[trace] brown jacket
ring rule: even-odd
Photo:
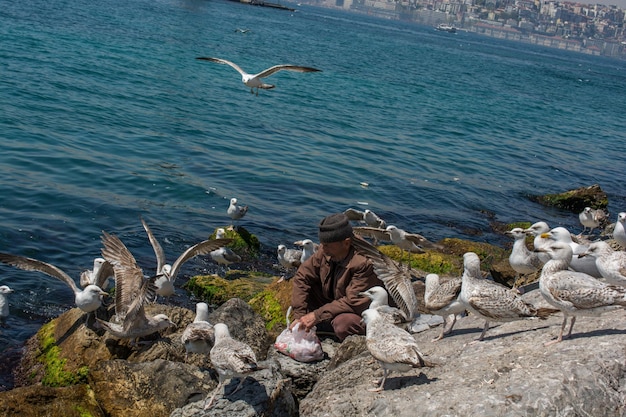
[[[337,314],[350,312],[359,315],[369,306],[370,298],[359,296],[358,293],[377,285],[384,286],[377,276],[370,261],[365,257],[355,252],[352,246],[348,255],[343,261],[336,263],[331,263],[329,257],[323,255],[321,250],[316,251],[307,261],[300,266],[293,279],[292,300],[292,308],[294,319],[298,319],[310,312],[314,312],[317,323],[332,320]],[[331,275],[333,264],[335,270]]]

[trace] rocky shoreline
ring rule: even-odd
[[[208,319],[213,323],[224,322],[230,327],[232,336],[249,344],[262,362],[262,369],[249,376],[240,391],[233,395],[219,395],[215,407],[204,411],[204,399],[216,388],[217,380],[207,355],[193,354],[187,358],[180,338],[184,329],[194,318],[194,312],[184,307],[156,304],[147,306],[149,314],[166,313],[177,326],[142,340],[138,346],[112,338],[75,308],[44,325],[26,344],[18,366],[14,367],[15,388],[0,393],[0,416],[151,416],[311,416],[463,416],[472,415],[495,416],[557,415],[562,416],[626,416],[626,309],[609,312],[599,317],[586,317],[578,320],[573,338],[546,348],[543,344],[557,335],[563,317],[558,313],[544,321],[530,320],[494,325],[483,342],[474,343],[485,322],[470,315],[459,319],[452,333],[437,342],[432,342],[441,329],[432,328],[414,335],[423,353],[437,365],[433,368],[390,374],[384,392],[369,392],[373,380],[383,373],[366,349],[364,336],[351,336],[340,344],[331,339],[323,339],[325,358],[317,363],[301,364],[277,352],[272,344],[284,325],[283,317],[290,300],[291,282],[265,276],[263,289],[236,282],[243,279],[236,273],[229,277],[193,277],[187,288],[199,297],[216,304]],[[495,280],[511,286],[515,276],[508,263],[508,250],[485,244],[445,238],[440,243],[443,249],[416,257],[414,289],[422,306],[425,270],[452,276],[460,274],[462,253],[473,251],[480,255],[483,267]],[[546,305],[539,292],[534,289],[523,296],[537,306]],[[103,307],[96,314],[107,320],[114,312]],[[397,256],[395,246],[380,247],[390,256]],[[228,394],[236,384],[228,383],[225,389]],[[223,287],[216,291],[216,282]]]

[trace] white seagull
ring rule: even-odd
[[[545,346],[560,342],[565,338],[569,338],[578,315],[597,316],[604,312],[621,307],[626,308],[626,288],[613,285],[608,285],[587,274],[570,270],[569,265],[572,258],[572,248],[565,242],[555,241],[538,250],[547,252],[553,258],[544,265],[539,281],[539,286],[541,293],[548,303],[561,310],[564,316],[559,335],[556,340],[548,341]],[[570,325],[567,335],[563,336],[568,317],[571,317]]]
[[[592,257],[585,257],[579,258],[578,255],[585,252],[589,247],[586,245],[582,245],[573,241],[571,233],[565,227],[555,227],[548,232],[542,234],[541,237],[555,241],[560,241],[569,245],[572,249],[573,254],[569,264],[569,267],[575,271],[582,272],[596,278],[600,278],[602,277],[596,265],[595,259]]]
[[[525,275],[533,273],[539,270],[545,262],[542,261],[537,253],[529,250],[526,245],[526,232],[521,228],[515,228],[504,233],[514,238],[514,244],[509,259],[510,266],[516,273],[516,279],[514,287],[518,286],[518,282],[521,275]]]
[[[11,265],[20,269],[31,271],[38,271],[58,279],[62,281],[70,287],[74,293],[76,306],[84,312],[89,313],[93,312],[99,308],[102,304],[102,297],[109,295],[99,287],[92,284],[88,285],[82,290],[78,287],[73,279],[66,273],[54,265],[34,259],[5,253],[0,253],[0,262]]]
[[[533,245],[534,250],[538,249],[547,244],[549,239],[541,237],[543,236],[541,235],[550,231],[550,226],[545,222],[541,221],[533,224],[529,228],[524,230],[525,233],[528,233],[534,236]],[[538,252],[540,260],[545,264],[550,258],[548,254],[543,252]]]
[[[231,198],[229,206],[227,210],[228,215],[233,221],[238,220],[242,218],[246,215],[248,211],[248,205],[242,206],[237,204],[238,202],[237,198]]]
[[[319,245],[308,239],[297,241],[293,244],[303,247],[302,252],[300,259],[301,264],[310,258],[318,249]]]
[[[9,306],[8,302],[7,297],[8,294],[13,293],[13,290],[9,287],[5,285],[1,285],[3,286],[0,286],[0,319],[3,319],[9,316]]]
[[[617,222],[615,223],[615,227],[613,233],[613,237],[622,248],[622,249],[626,249],[626,212],[620,212],[618,215]]]
[[[283,244],[279,244],[277,247],[277,258],[281,266],[286,269],[286,273],[282,275],[278,282],[291,278],[291,275],[287,275],[296,270],[301,264],[301,259],[303,251],[298,249],[292,249],[288,248]]]
[[[219,381],[217,386],[210,399],[205,404],[204,410],[212,406],[216,394],[227,379],[236,377],[240,377],[240,382],[230,394],[232,395],[240,389],[248,374],[257,370],[258,366],[256,357],[252,348],[245,343],[234,339],[230,336],[229,330],[226,324],[222,323],[218,323],[214,325],[215,343],[210,352],[210,359],[213,366],[218,374]]]
[[[376,310],[384,319],[393,324],[399,324],[406,321],[406,317],[402,311],[397,308],[390,306],[388,300],[388,293],[383,287],[375,286],[357,295],[368,297],[371,301],[371,302],[368,308]]]
[[[595,258],[595,262],[598,269],[603,278],[610,284],[626,287],[626,252],[622,251],[614,251],[606,241],[597,241],[590,244],[585,252],[578,255],[578,257],[591,256]]]
[[[100,257],[95,257],[93,263],[93,269],[83,271],[80,276],[80,285],[84,288],[88,285],[93,284],[104,290],[108,288],[109,284],[109,278],[114,277],[113,266],[104,259]]]
[[[213,346],[215,341],[214,328],[208,320],[208,306],[205,302],[196,303],[196,315],[193,322],[187,325],[181,337],[181,341],[185,347],[186,353],[186,357],[191,353],[197,353],[208,354]]]
[[[217,263],[222,266],[226,267],[232,263],[241,262],[241,257],[232,250],[226,246],[222,246],[214,250],[209,253],[210,257]],[[222,228],[218,228],[216,232],[216,240],[221,239],[225,239],[225,230]]]
[[[375,213],[368,209],[362,211],[350,208],[344,211],[349,220],[363,222],[369,227],[384,229],[387,227],[386,222]]]
[[[255,88],[257,97],[259,89],[271,89],[275,87],[274,85],[264,83],[263,78],[267,77],[279,71],[284,70],[298,72],[321,72],[321,70],[310,67],[290,65],[275,65],[256,74],[250,74],[246,72],[233,62],[224,59],[209,57],[198,57],[195,59],[209,61],[221,64],[229,65],[241,74],[242,81],[246,86],[250,87],[250,92],[253,93]]]
[[[181,266],[186,262],[196,256],[201,255],[205,255],[218,248],[231,242],[233,239],[224,239],[206,240],[192,246],[185,250],[176,260],[172,265],[166,263],[164,250],[150,229],[145,221],[142,218],[141,221],[150,241],[156,256],[157,262],[156,274],[158,277],[154,283],[157,288],[156,293],[165,297],[172,296],[175,292],[174,283]]]
[[[606,222],[606,213],[601,209],[593,209],[590,207],[585,207],[583,211],[579,215],[579,221],[583,226],[583,230],[579,236],[583,234],[588,227],[590,229],[589,234],[593,233],[593,229],[600,227],[602,223]]]

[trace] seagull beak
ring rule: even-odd
[[[358,292],[360,293],[356,294],[362,297],[369,297],[369,293],[365,292]]]
[[[102,290],[101,289],[100,295],[104,297],[106,297],[110,295],[106,292]]]
[[[543,248],[537,248],[532,251],[534,252],[543,253],[547,253],[548,251]]]
[[[539,236],[544,239],[550,238],[550,234],[548,233],[543,233]]]

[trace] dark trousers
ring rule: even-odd
[[[365,326],[362,322],[361,317],[353,313],[341,313],[328,322],[324,322],[317,324],[317,332],[329,332],[334,333],[341,343],[347,336],[354,334],[357,335],[365,335]]]

